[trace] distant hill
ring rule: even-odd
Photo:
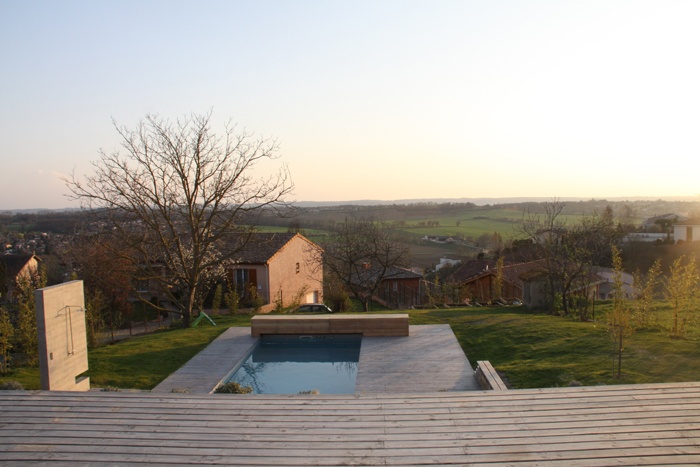
[[[357,206],[366,206],[389,205],[397,204],[402,205],[408,204],[431,203],[439,204],[446,203],[472,203],[478,206],[491,205],[547,202],[554,199],[567,202],[587,201],[593,199],[619,202],[630,201],[654,201],[658,200],[675,202],[682,201],[700,201],[700,196],[681,196],[649,197],[637,196],[631,197],[591,198],[569,197],[556,198],[548,197],[515,197],[493,198],[435,198],[413,199],[385,200],[359,200],[337,201],[299,201],[294,204],[300,207],[315,207],[346,206],[350,205]]]
[[[639,196],[600,198],[566,197],[530,197],[472,198],[428,198],[385,200],[375,200],[371,199],[339,201],[295,201],[294,205],[304,208],[342,206],[370,206],[424,204],[463,203],[472,203],[479,206],[527,203],[540,203],[555,200],[566,202],[577,202],[594,200],[601,201],[621,202],[648,201],[689,202],[700,202],[700,195],[696,196],[675,196],[653,197]],[[17,214],[37,214],[51,212],[64,212],[79,211],[81,208],[70,208],[54,209],[37,208],[33,209],[0,209],[0,214],[8,215]]]
[[[68,208],[54,209],[36,208],[34,209],[4,209],[0,210],[0,214],[6,215],[21,214],[33,214],[52,213],[71,212],[81,210],[78,208]]]

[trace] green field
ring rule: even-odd
[[[413,310],[409,311],[411,324],[449,324],[473,366],[479,360],[488,360],[503,374],[512,388],[531,388],[565,386],[575,381],[584,385],[627,383],[655,383],[700,380],[700,329],[695,323],[685,338],[671,338],[663,326],[649,330],[639,331],[627,340],[624,353],[621,380],[613,376],[613,345],[603,322],[580,322],[567,318],[532,312],[519,307]],[[134,389],[151,389],[192,357],[229,326],[249,326],[250,315],[217,316],[218,327],[202,325],[196,328],[165,331],[136,337],[90,351],[90,369],[88,373],[93,387],[109,386]],[[1,379],[17,379],[28,389],[39,389],[38,368],[18,369]],[[600,320],[611,304],[599,303],[595,317]],[[658,312],[663,320],[670,312],[663,308]]]
[[[519,231],[524,219],[529,216],[542,214],[542,205],[517,205],[487,206],[483,207],[464,204],[433,205],[429,204],[337,207],[318,210],[300,210],[295,220],[307,237],[316,242],[322,242],[326,233],[325,226],[348,218],[369,219],[394,226],[403,236],[410,247],[413,266],[429,268],[438,263],[440,258],[447,256],[453,259],[462,259],[475,258],[481,250],[474,243],[480,236],[498,233],[505,243],[523,236]],[[579,205],[573,205],[568,211],[561,214],[559,220],[563,222],[576,222],[586,213]],[[422,239],[427,236],[454,237],[460,239],[458,244],[440,244]],[[279,225],[260,227],[264,231],[283,231],[287,228]],[[274,219],[270,222],[279,222]]]

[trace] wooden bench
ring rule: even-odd
[[[364,336],[409,336],[409,321],[408,314],[348,314],[334,315],[328,314],[326,315],[256,315],[251,320],[251,332],[253,337],[258,337],[264,334],[360,334]]]
[[[492,365],[487,361],[478,361],[476,370],[475,371],[475,375],[478,382],[482,389],[487,390],[495,390],[500,391],[509,389],[500,377]]]

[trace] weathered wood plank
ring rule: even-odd
[[[66,463],[194,463],[264,465],[463,465],[494,464],[533,465],[700,464],[700,384],[684,384],[607,388],[489,391],[449,393],[318,397],[265,396],[234,397],[203,395],[157,395],[145,393],[89,393],[83,394],[14,392],[0,393],[0,463],[51,462]]]
[[[256,315],[251,320],[251,336],[258,337],[265,334],[361,334],[365,336],[409,336],[408,314],[344,315],[291,315],[287,316],[273,315]]]

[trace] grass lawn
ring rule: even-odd
[[[249,326],[251,315],[242,315],[232,316],[215,316],[216,327],[203,320],[197,328],[167,330],[136,336],[94,349],[89,350],[89,369],[86,375],[90,377],[91,387],[113,387],[133,389],[151,389],[189,360],[228,328],[232,326]],[[25,389],[41,389],[39,367],[15,369],[0,380],[15,380],[20,382]]]
[[[700,380],[700,328],[694,325],[684,339],[670,337],[663,327],[638,331],[627,340],[623,359],[621,380],[613,377],[613,345],[603,322],[585,322],[528,311],[523,308],[464,308],[417,310],[409,311],[411,324],[449,324],[473,366],[479,360],[489,360],[497,370],[504,373],[512,388],[528,388],[564,386],[575,380],[585,385],[627,383],[652,383]],[[249,326],[250,315],[216,316],[218,326],[214,327],[204,322],[197,328],[165,331],[136,337],[90,351],[90,369],[88,373],[93,387],[113,387],[137,389],[151,389],[187,361],[227,328],[231,326]],[[39,389],[38,368],[16,370],[3,379],[19,380],[26,389]],[[596,318],[600,319],[611,305],[604,303],[597,307]],[[669,310],[662,307],[659,312],[662,318],[668,316]]]
[[[521,308],[504,308],[487,309],[459,309],[417,310],[411,312],[411,324],[431,324],[437,322],[449,324],[473,366],[477,360],[489,360],[497,370],[504,372],[512,388],[530,388],[564,386],[575,380],[585,385],[628,383],[655,383],[681,381],[700,381],[700,329],[693,327],[685,338],[671,338],[665,328],[639,330],[628,339],[623,353],[622,378],[613,378],[613,344],[604,322],[581,322],[566,318],[531,312]],[[596,318],[601,319],[609,307],[609,303],[598,304]],[[662,319],[668,316],[669,310],[662,308],[659,312]]]

